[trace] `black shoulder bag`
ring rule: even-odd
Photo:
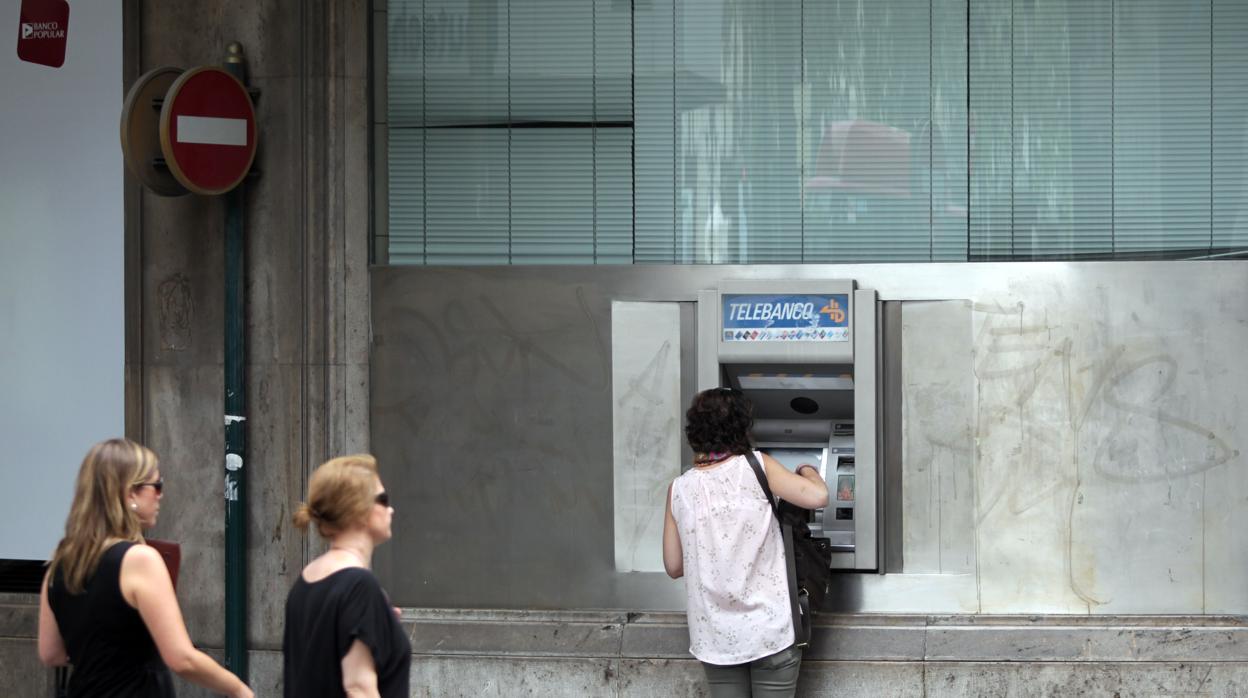
[[[746,456],[779,524],[786,560],[790,602],[796,646],[803,647],[808,646],[811,635],[811,607],[821,607],[826,596],[830,580],[831,549],[827,542],[812,538],[807,523],[809,519],[809,510],[784,502],[778,504],[770,489],[763,468],[751,450],[746,452]]]

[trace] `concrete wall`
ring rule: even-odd
[[[191,67],[222,62],[229,41],[243,43],[252,87],[259,88],[257,176],[246,182],[246,289],[248,444],[248,644],[260,653],[280,650],[284,596],[310,553],[310,543],[288,524],[293,505],[303,497],[308,472],[328,457],[367,449],[368,382],[369,66],[369,6],[366,1],[244,2],[211,1],[194,3],[126,2],[126,80],[159,66]],[[194,641],[209,650],[224,646],[223,369],[223,200],[192,196],[164,198],[149,193],[127,178],[127,432],[159,453],[166,484],[161,523],[152,535],[181,542],[184,556],[178,596]],[[281,673],[273,674],[272,661],[255,661],[254,676],[265,681]],[[180,306],[187,310],[183,322],[174,314]]]
[[[1071,617],[848,615],[818,618],[811,648],[804,657],[798,696],[1240,695],[1248,690],[1248,657],[1243,650],[1248,631],[1241,619],[1220,617],[1113,617],[1096,619]],[[413,695],[464,696],[707,696],[701,666],[687,655],[688,638],[683,614],[525,612],[412,610],[405,615],[414,632]]]
[[[1231,543],[1248,512],[1243,499],[1248,462],[1235,427],[1248,422],[1240,396],[1248,386],[1248,372],[1236,352],[1248,339],[1248,316],[1241,305],[1219,301],[1242,290],[1247,269],[1241,261],[1166,262],[837,265],[534,267],[385,267],[373,271],[372,440],[381,460],[416,462],[386,483],[398,497],[394,542],[382,548],[377,566],[398,604],[438,607],[681,610],[683,587],[660,574],[618,570],[612,544],[634,535],[613,522],[614,431],[633,441],[633,450],[661,458],[658,435],[673,436],[679,410],[659,414],[655,398],[696,372],[686,340],[655,344],[632,376],[615,375],[612,303],[621,300],[690,305],[700,289],[721,288],[723,279],[854,279],[898,309],[900,330],[887,342],[901,347],[897,404],[887,412],[886,425],[899,415],[899,463],[884,464],[901,484],[883,504],[901,556],[886,572],[840,575],[828,610],[889,613],[1241,614],[1248,606],[1246,548]],[[649,411],[616,410],[612,402],[612,380],[645,387]],[[631,499],[662,517],[665,481]],[[669,345],[684,357],[679,373],[655,371]],[[446,560],[451,535],[459,551]]]
[[[846,615],[818,618],[813,645],[804,658],[798,696],[1056,696],[1079,695],[1156,696],[1228,696],[1248,694],[1248,626],[1242,618],[1215,616],[1017,617]],[[403,619],[413,644],[411,696],[707,696],[701,666],[687,655],[688,638],[683,613],[493,611],[406,609]],[[0,687],[5,695],[50,696],[52,675],[38,667],[31,636],[37,609],[32,597],[0,596]],[[254,649],[250,654],[252,685],[258,696],[280,696],[281,654],[273,649]],[[209,693],[186,685],[179,687],[179,696],[198,698]]]
[[[269,2],[127,3],[128,77],[165,65],[184,67],[220,63],[230,40],[243,43],[252,85],[262,91],[257,104],[259,150],[255,167],[261,174],[246,184],[248,484],[249,641],[256,648],[279,647],[284,596],[306,557],[306,543],[288,524],[293,504],[301,498],[309,469],[330,456],[367,448],[367,322],[368,134],[367,130],[368,12],[366,1],[293,3]],[[162,521],[154,535],[181,541],[184,552],[180,597],[193,636],[198,643],[217,648],[223,638],[223,380],[223,200],[192,196],[168,199],[147,193],[128,180],[129,275],[133,288],[128,300],[128,432],[157,450],[167,484]],[[173,299],[190,309],[182,325],[172,315]]]
[[[248,461],[248,629],[254,680],[263,695],[275,695],[280,668],[282,609],[287,589],[309,555],[311,545],[288,524],[291,508],[302,496],[310,469],[332,455],[367,449],[368,373],[369,85],[369,4],[363,0],[288,2],[277,1],[176,3],[124,0],[124,88],[144,72],[166,64],[184,68],[221,63],[231,40],[243,43],[253,86],[259,88],[257,177],[247,183],[246,204]],[[223,200],[198,197],[164,198],[146,192],[127,174],[125,185],[126,237],[125,419],[127,436],[146,442],[160,455],[166,484],[161,523],[151,535],[180,541],[184,551],[178,595],[194,642],[219,656],[224,636],[223,363]],[[31,598],[15,596],[17,607],[0,606],[0,695],[45,695],[52,674],[39,668],[34,649],[35,607]]]

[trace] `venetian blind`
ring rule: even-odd
[[[965,4],[911,0],[877,3],[776,0],[772,2],[725,2],[721,0],[657,0],[637,5],[636,19],[636,261],[675,263],[771,263],[949,259],[966,257]]]
[[[391,260],[400,263],[772,263],[1197,256],[1239,249],[1248,242],[1244,123],[1248,118],[1248,3],[1225,0],[1167,3],[1160,0],[855,1],[845,0],[543,0],[465,4],[448,0],[395,0],[389,4],[389,233]]]
[[[1247,17],[1244,4],[1225,0],[1176,3],[1159,0],[1052,2],[1017,0],[1004,3],[972,3],[970,34],[970,87],[972,116],[970,245],[972,258],[1133,258],[1155,254],[1193,256],[1244,242],[1242,219],[1243,186],[1246,55],[1242,39]]]
[[[452,0],[392,0],[388,5],[388,67],[389,255],[392,263],[461,264],[549,263],[575,264],[631,261],[631,187],[631,18],[627,3],[610,0],[545,0],[538,2],[465,3]]]

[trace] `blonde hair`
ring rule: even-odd
[[[62,574],[65,588],[71,593],[80,593],[95,570],[106,547],[112,540],[142,541],[142,530],[138,515],[126,506],[127,495],[133,487],[147,481],[158,466],[158,459],[151,450],[131,440],[116,438],[95,444],[85,456],[77,477],[74,496],[65,527],[65,535],[58,544],[49,566],[49,580],[55,579],[58,571]]]
[[[375,503],[375,484],[378,478],[377,460],[370,454],[358,454],[338,457],[325,462],[314,471],[309,482],[309,494],[306,502],[300,504],[293,516],[294,526],[305,531],[310,523],[315,522],[318,533],[327,538],[365,520]]]

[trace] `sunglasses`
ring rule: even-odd
[[[149,486],[153,487],[157,494],[161,494],[163,491],[163,477],[154,482],[147,482],[134,485],[136,490]]]
[[[390,500],[388,492],[383,491],[375,496],[375,502],[380,505],[387,507],[390,505]]]

